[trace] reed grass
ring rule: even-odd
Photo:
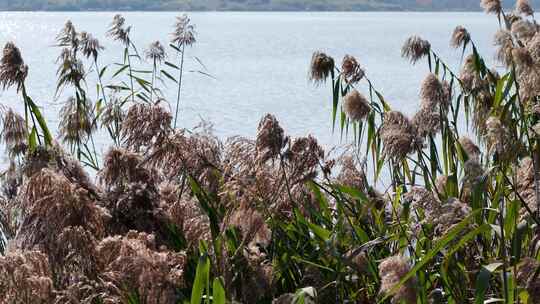
[[[69,152],[53,140],[35,102],[29,97],[24,83],[28,70],[17,47],[10,43],[5,46],[0,71],[0,85],[20,91],[26,110],[24,116],[2,106],[2,138],[12,165],[2,176],[2,194],[0,198],[0,275],[0,303],[439,303],[540,303],[540,140],[539,29],[528,1],[517,1],[515,12],[505,12],[498,1],[480,1],[487,12],[495,15],[494,26],[500,27],[493,52],[504,68],[497,71],[487,66],[474,41],[474,34],[459,26],[451,33],[449,46],[460,50],[464,58],[460,72],[453,71],[430,43],[417,35],[407,39],[401,54],[413,64],[426,64],[426,78],[419,86],[420,110],[410,118],[394,109],[356,58],[347,54],[339,67],[328,53],[314,52],[308,76],[317,85],[331,86],[333,108],[331,121],[337,135],[352,140],[352,145],[342,153],[324,150],[313,136],[293,138],[270,113],[261,118],[255,140],[241,137],[219,140],[207,126],[190,130],[176,128],[181,82],[172,76],[170,68],[183,77],[183,68],[164,60],[165,47],[153,42],[145,57],[153,67],[148,71],[137,68],[138,55],[123,17],[116,15],[109,34],[122,43],[123,62],[106,79],[107,67],[99,70],[97,58],[102,50],[89,33],[80,33],[68,22],[57,39],[62,48],[59,88],[73,90],[75,96],[65,108],[60,138],[72,148]],[[107,129],[113,144],[98,167],[90,135],[97,128]],[[195,42],[194,36],[186,36],[186,16],[179,18],[171,48],[183,57],[186,47]],[[177,108],[172,111],[158,85],[167,80],[178,85]],[[81,80],[98,83],[96,102],[91,103]],[[93,81],[83,70],[87,64],[99,71]],[[460,133],[461,126],[471,127],[473,138]],[[98,171],[96,180],[91,179],[83,166]],[[389,188],[381,188],[384,178],[389,180]],[[77,57],[80,49],[88,62]]]

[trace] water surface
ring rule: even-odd
[[[180,126],[191,128],[204,119],[214,123],[215,134],[222,138],[235,135],[254,136],[259,119],[266,113],[275,114],[288,134],[295,136],[313,134],[326,146],[340,144],[339,137],[331,132],[331,99],[329,86],[314,87],[306,80],[312,51],[321,50],[333,55],[339,63],[343,55],[350,54],[357,57],[378,89],[382,92],[394,108],[411,115],[418,109],[419,84],[429,70],[424,62],[414,67],[400,56],[401,45],[408,36],[417,34],[430,41],[434,49],[457,71],[460,64],[461,51],[449,48],[449,39],[455,25],[462,25],[469,29],[479,49],[491,59],[492,52],[492,37],[497,27],[497,19],[479,13],[264,13],[203,12],[190,14],[193,22],[197,25],[197,45],[188,51],[187,70],[201,69],[193,57],[201,58],[214,79],[195,73],[188,73],[184,82]],[[53,47],[56,34],[69,18],[80,31],[85,30],[100,38],[106,49],[99,61],[103,63],[120,62],[122,57],[121,46],[104,36],[115,13],[101,13],[1,12],[0,17],[0,44],[12,40],[19,46],[30,69],[27,86],[30,94],[44,109],[47,120],[57,136],[58,112],[65,95],[58,99],[54,97],[56,82],[56,58],[61,50]],[[124,13],[127,23],[133,25],[132,36],[139,49],[144,49],[151,41],[160,40],[164,44],[168,41],[176,13],[162,13],[131,12]],[[0,102],[22,111],[22,104],[13,91],[0,93]],[[174,105],[175,89],[171,83],[166,93]],[[100,136],[97,140],[101,152],[107,145],[107,138]],[[89,93],[95,98],[94,84],[89,82]],[[170,60],[176,60],[169,48]]]

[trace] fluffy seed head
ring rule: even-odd
[[[511,33],[515,35],[518,39],[525,43],[534,37],[538,30],[538,26],[532,22],[528,20],[519,20],[511,24]]]
[[[381,278],[381,282],[380,293],[382,294],[389,293],[411,269],[411,267],[407,258],[397,255],[399,256],[393,256],[383,260],[379,266],[379,274]],[[392,301],[393,304],[402,303],[411,304],[416,303],[417,295],[416,297],[415,280],[410,278],[405,284],[403,284],[393,296]]]
[[[513,44],[512,37],[511,33],[505,30],[499,30],[495,35],[495,45],[497,48],[496,59],[507,66],[511,66],[512,60],[512,56]]]
[[[72,144],[83,142],[90,137],[90,136],[96,128],[96,124],[94,122],[94,114],[92,105],[87,104],[83,102],[78,102],[74,97],[70,97],[61,109],[60,114],[59,132],[60,132],[62,140],[67,143]]]
[[[77,32],[73,24],[69,19],[65,24],[56,38],[57,44],[58,42],[57,46],[65,47],[69,47],[75,50],[77,49],[79,45],[79,41]]]
[[[98,39],[93,37],[92,35],[86,32],[81,32],[80,37],[81,49],[84,55],[88,58],[92,57],[96,61],[100,51],[104,50],[104,48],[100,43]]]
[[[191,22],[190,18],[185,14],[184,15],[178,16],[175,23],[174,30],[172,34],[172,43],[179,46],[192,46],[196,41],[195,34],[196,36],[195,27]]]
[[[3,280],[0,284],[0,292],[2,295],[3,303],[54,303],[54,290],[51,272],[47,256],[38,251],[18,251],[11,252],[4,256],[0,256],[0,276]]]
[[[533,60],[527,48],[523,47],[517,47],[512,50],[512,56],[516,65],[525,70],[529,69],[533,64]]]
[[[310,68],[310,80],[317,84],[325,81],[330,75],[333,71],[335,66],[334,59],[322,52],[317,51],[313,53]]]
[[[21,89],[27,76],[28,72],[28,66],[24,64],[24,62],[19,49],[12,42],[8,42],[5,46],[3,50],[3,55],[0,64],[0,84],[4,90],[14,85],[15,85],[18,91]]]
[[[431,108],[436,111],[436,106],[443,104],[443,105],[447,103],[447,95],[445,93],[443,85],[437,77],[433,73],[429,73],[422,83],[421,91],[420,96],[421,97],[423,106]]]
[[[355,57],[348,55],[347,55],[343,58],[342,65],[342,70],[341,72],[345,79],[348,83],[356,83],[358,82],[364,77],[365,73],[363,69],[360,66],[358,62]]]
[[[412,123],[416,130],[419,136],[423,137],[427,137],[429,135],[434,135],[440,131],[441,123],[440,115],[438,111],[434,111],[434,109],[426,107],[422,107],[414,116],[412,120]]]
[[[130,33],[131,27],[125,27],[125,18],[119,14],[118,14],[114,16],[113,20],[110,25],[107,35],[116,41],[120,41],[122,43],[126,46],[129,46],[131,42],[129,35]]]
[[[431,46],[429,42],[417,36],[410,36],[405,42],[403,46],[401,51],[402,57],[407,58],[414,64],[423,57],[428,56],[431,50]]]
[[[467,30],[467,29],[462,26],[457,26],[454,30],[454,31],[452,35],[450,45],[455,48],[466,47],[470,40],[471,39],[470,34]]]
[[[0,135],[9,153],[12,157],[21,155],[25,153],[27,146],[28,130],[27,132],[26,124],[24,118],[9,108],[4,112],[3,119],[3,127]]]
[[[464,151],[466,152],[468,157],[474,159],[478,160],[480,153],[481,152],[479,148],[469,137],[463,136],[459,138],[459,142]]]
[[[121,133],[126,145],[131,148],[137,151],[143,147],[149,147],[152,143],[159,142],[167,135],[170,130],[170,125],[172,120],[172,116],[170,112],[159,104],[149,104],[137,103],[129,108],[128,112],[122,124]]]
[[[422,139],[418,135],[414,126],[408,118],[403,113],[396,111],[393,111],[385,113],[382,126],[380,132],[384,147],[385,152],[388,156],[400,159],[406,157],[409,153],[413,152],[416,147],[422,143]]]
[[[500,0],[481,0],[481,6],[487,14],[500,14],[502,11],[502,5]]]
[[[517,0],[516,3],[516,12],[520,13],[527,16],[530,16],[534,14],[534,11],[531,5],[530,4],[529,0]]]
[[[264,162],[270,159],[277,157],[280,153],[285,144],[284,131],[279,124],[276,118],[272,114],[268,114],[259,122],[256,144],[257,153],[260,161]]]
[[[146,58],[149,60],[154,61],[159,63],[165,59],[166,55],[165,50],[161,43],[158,41],[154,41],[156,42],[151,43],[147,50],[145,52]]]
[[[366,98],[355,89],[348,93],[344,98],[343,105],[343,109],[346,114],[348,118],[354,121],[360,121],[366,118],[370,111],[371,111],[371,107],[368,102]]]

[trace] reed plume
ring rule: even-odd
[[[99,54],[104,48],[100,43],[98,39],[94,37],[89,33],[85,32],[81,32],[80,35],[80,40],[81,48],[83,55],[96,61],[99,55]]]
[[[70,96],[63,106],[60,111],[60,115],[59,130],[62,140],[70,145],[74,145],[86,142],[97,128],[97,126],[94,122],[95,118],[94,115],[93,106],[87,102],[88,103],[80,103],[74,98]]]
[[[0,292],[2,295],[2,303],[12,303],[16,304],[29,303],[52,303],[54,300],[54,290],[51,272],[47,256],[38,251],[13,251],[4,256],[0,256],[0,276],[2,279],[0,282]]]
[[[409,153],[413,152],[416,147],[422,143],[421,139],[418,135],[415,127],[411,121],[402,113],[397,111],[392,111],[385,114],[382,126],[380,132],[381,138],[384,144],[385,154],[393,158],[400,159],[406,157]]]
[[[165,59],[166,55],[164,47],[163,47],[159,41],[154,41],[156,42],[151,43],[147,49],[145,51],[145,55],[147,59],[152,61],[155,62],[160,63]]]
[[[356,90],[352,90],[344,97],[343,106],[343,110],[346,114],[348,118],[354,121],[360,121],[364,120],[371,111],[371,107],[367,99],[361,94]]]
[[[185,14],[177,17],[173,33],[171,34],[172,38],[171,42],[176,45],[181,47],[188,46],[192,46],[196,41],[195,34],[196,36],[195,27],[191,22],[190,18]]]
[[[284,132],[276,118],[272,114],[267,114],[259,123],[257,135],[256,146],[260,161],[264,162],[270,159],[274,159],[279,156],[281,151],[285,144]]]
[[[107,35],[113,39],[122,43],[126,46],[130,46],[131,42],[130,36],[131,26],[125,27],[125,18],[118,14],[114,16],[113,20],[110,25]]]
[[[516,6],[515,8],[518,13],[528,16],[532,16],[534,13],[534,11],[529,1],[530,0],[517,0],[516,2]]]
[[[390,292],[411,269],[408,259],[402,256],[392,256],[382,261],[379,266],[379,274],[381,278],[381,282],[380,293],[382,294]],[[411,304],[416,303],[417,298],[414,279],[409,279],[406,283],[402,285],[392,297],[392,303],[404,303]]]
[[[12,157],[22,156],[26,152],[27,148],[27,144],[28,132],[25,120],[24,118],[10,108],[4,111],[2,119],[3,127],[0,133],[1,138],[4,143],[9,154]]]
[[[512,62],[512,51],[514,47],[512,36],[510,32],[506,30],[499,30],[495,36],[495,45],[497,48],[496,57],[499,62],[503,63],[507,67],[511,66]]]
[[[171,303],[177,300],[176,290],[184,286],[184,269],[187,259],[186,254],[182,252],[161,251],[156,244],[154,235],[132,231],[123,236],[114,236],[103,239],[96,248],[100,263],[104,266],[103,273],[104,280],[118,289],[120,293],[115,302],[123,302],[132,297],[131,293],[136,292],[140,300],[150,304]]]
[[[12,86],[16,86],[18,92],[23,88],[24,82],[28,74],[28,66],[24,64],[24,61],[22,57],[19,49],[11,42],[7,42],[3,50],[3,54],[0,63],[0,84],[4,90]]]
[[[467,29],[462,26],[457,26],[454,30],[451,39],[450,45],[455,48],[459,48],[461,47],[465,48],[471,40],[471,38],[470,34],[467,30]]]
[[[310,68],[310,80],[317,84],[325,82],[328,77],[333,73],[335,67],[335,63],[333,58],[319,51],[313,52]]]
[[[481,0],[481,6],[487,14],[501,14],[502,10],[502,4],[500,0]]]
[[[347,55],[343,58],[342,65],[341,74],[342,74],[346,82],[355,84],[365,77],[365,73],[358,62],[355,57],[348,55]]]
[[[419,60],[424,57],[429,56],[431,49],[431,45],[428,41],[421,38],[417,36],[410,36],[405,42],[403,46],[401,51],[402,57],[407,58],[414,64]]]
[[[122,123],[121,131],[122,137],[126,146],[138,152],[141,148],[148,148],[154,143],[159,142],[165,138],[170,129],[170,126],[172,119],[171,113],[161,105],[155,103],[154,105],[138,103],[130,107],[125,118]]]

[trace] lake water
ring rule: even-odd
[[[192,56],[200,57],[215,80],[193,72],[185,76],[181,109],[181,126],[191,128],[203,118],[214,123],[215,134],[222,138],[234,135],[254,136],[259,119],[266,113],[274,113],[288,134],[295,136],[313,134],[326,146],[339,144],[338,136],[331,133],[331,97],[329,86],[314,87],[306,80],[312,52],[316,50],[327,52],[340,62],[343,55],[350,54],[357,57],[369,76],[394,108],[412,115],[418,107],[419,85],[428,71],[427,64],[412,65],[400,57],[400,48],[407,37],[417,34],[429,40],[436,51],[457,71],[460,64],[461,52],[448,47],[451,33],[456,25],[462,25],[469,29],[479,49],[490,59],[493,53],[492,38],[498,26],[496,18],[477,13],[252,13],[190,13],[198,33],[196,46],[188,50],[187,70],[200,68]],[[11,40],[18,45],[30,69],[27,85],[30,95],[43,107],[47,120],[57,135],[57,115],[62,99],[55,100],[56,72],[55,60],[61,50],[52,46],[56,35],[69,18],[79,31],[85,30],[99,38],[106,48],[100,59],[102,63],[120,62],[122,54],[118,45],[104,36],[115,13],[0,12],[0,45]],[[143,49],[151,42],[157,40],[167,43],[177,13],[162,13],[131,12],[124,14],[127,24],[133,25],[132,36],[139,49]],[[22,104],[13,91],[0,93],[0,102],[22,111]],[[107,144],[105,136],[97,139],[99,148],[102,152]],[[171,103],[175,101],[175,89],[171,83],[168,93]]]

